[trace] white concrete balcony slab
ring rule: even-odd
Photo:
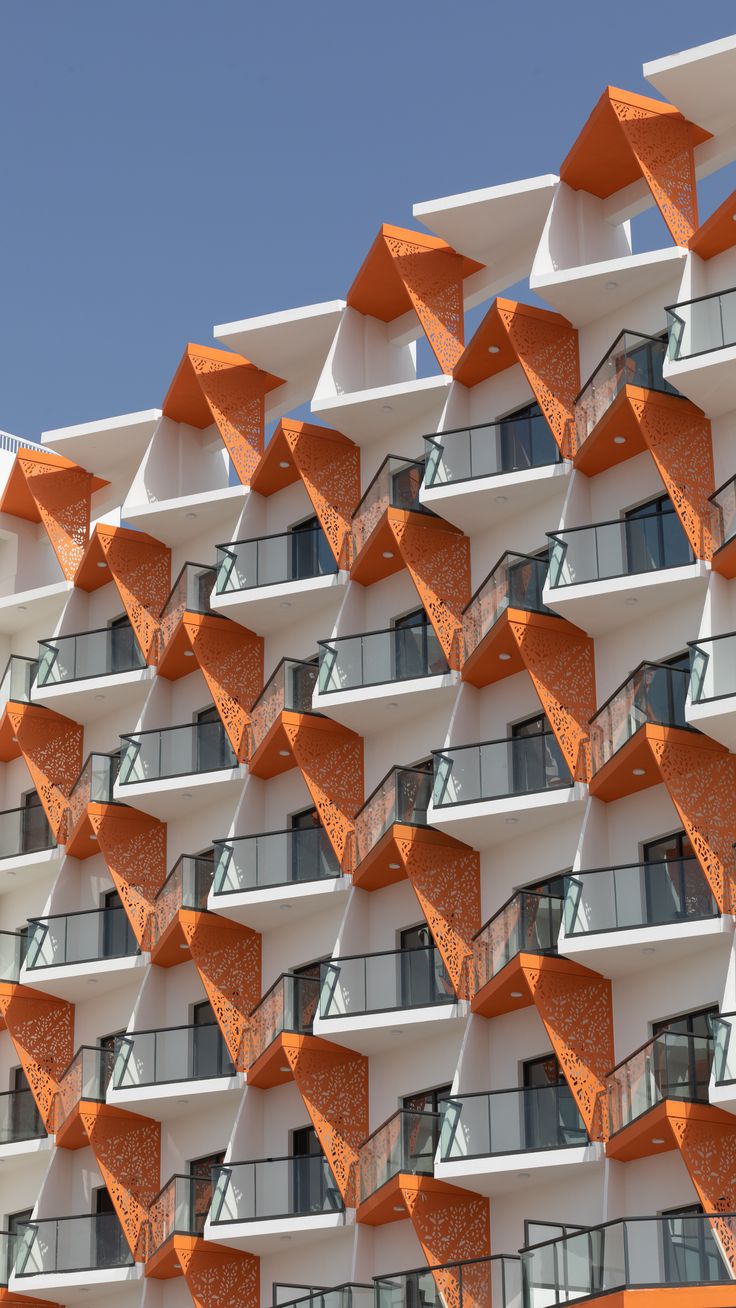
[[[438,807],[431,803],[427,815],[428,824],[480,850],[559,821],[571,818],[581,819],[587,802],[587,787],[580,783],[564,788],[517,795],[501,799],[481,800]]]
[[[736,289],[725,289],[667,307],[669,335],[668,357],[664,367],[664,377],[713,419],[736,408]]]
[[[73,1002],[79,1002],[107,994],[136,980],[142,981],[149,961],[145,955],[132,955],[127,957],[115,958],[106,957],[84,962],[22,968],[19,979],[22,984]]]
[[[234,1116],[241,1098],[244,1081],[242,1074],[236,1072],[218,1025],[213,1024],[189,1025],[151,1030],[133,1030],[120,1037],[116,1045],[115,1060],[105,1102],[165,1121],[196,1111]]]
[[[464,288],[466,305],[478,279],[495,277],[496,289],[501,290],[511,284],[526,272],[534,257],[559,180],[556,175],[543,175],[414,204],[412,214],[432,232],[457,250],[486,265],[486,269],[470,278]],[[498,281],[499,269],[503,269],[504,281]]]
[[[65,1304],[90,1302],[87,1296],[92,1292],[121,1303],[138,1303],[141,1291],[139,1283],[143,1275],[143,1264],[135,1264],[116,1213],[88,1213],[57,1217],[39,1216],[20,1227],[15,1252],[14,1268],[9,1278],[9,1290],[30,1298],[47,1299]]]
[[[736,109],[730,90],[736,77],[736,36],[727,36],[644,64],[643,71],[645,77],[665,99],[678,106],[681,114],[715,134],[736,121]]]
[[[9,1288],[12,1293],[34,1300],[47,1300],[52,1304],[77,1305],[92,1305],[96,1300],[91,1295],[102,1296],[105,1302],[114,1302],[117,1308],[139,1308],[141,1301],[143,1273],[143,1263],[138,1263],[131,1266],[116,1268],[95,1267],[89,1270],[44,1275],[27,1274],[21,1275],[11,1274]]]
[[[326,1160],[321,1154],[307,1156],[295,1156],[226,1162],[213,1171],[213,1197],[204,1232],[206,1238],[256,1254],[266,1253],[276,1248],[287,1235],[292,1243],[313,1243],[316,1238],[334,1236],[335,1232],[352,1226],[354,1214],[345,1210],[339,1190]]]
[[[486,530],[490,521],[496,524],[522,514],[544,507],[546,521],[551,521],[564,500],[573,466],[568,461],[511,473],[476,477],[444,484],[425,485],[420,492],[420,503],[449,521],[461,525],[467,535]]]
[[[300,918],[331,909],[336,903],[342,903],[351,885],[350,879],[340,874],[340,864],[323,828],[317,826],[307,829],[288,829],[214,842],[216,863],[213,884],[208,897],[208,908],[261,932],[287,924],[287,914],[297,913]]]
[[[469,1158],[435,1162],[435,1178],[491,1197],[551,1183],[576,1184],[593,1169],[602,1169],[605,1161],[604,1146],[600,1143],[590,1143],[572,1148],[550,1148],[538,1151],[531,1150],[517,1153],[499,1154],[493,1157]]]
[[[444,374],[340,395],[318,395],[312,400],[311,412],[340,431],[360,446],[366,446],[378,441],[384,442],[394,435],[410,432],[420,435],[439,426],[449,394],[452,378]]]
[[[190,810],[211,804],[213,798],[237,800],[248,772],[244,765],[238,765],[223,726],[220,720],[144,731],[121,737],[123,748],[119,771],[113,790],[113,799],[136,807],[166,821],[183,814],[185,804]]]
[[[73,583],[62,580],[45,585],[0,596],[0,634],[7,635],[17,634],[27,628],[35,627],[41,623],[51,628],[55,625],[64,609],[73,589]]]
[[[566,316],[577,327],[616,312],[624,312],[629,303],[650,291],[669,286],[674,290],[680,283],[687,251],[677,246],[661,250],[616,258],[558,271],[531,273],[530,285],[549,305]]]
[[[125,497],[162,416],[160,408],[122,415],[44,432],[42,436],[44,445],[84,468],[94,468],[97,474],[111,483],[108,493],[113,492],[118,496],[117,503],[121,502]]]
[[[339,569],[321,527],[307,530],[285,532],[268,536],[218,545],[216,583],[210,601],[213,610],[261,633],[279,629],[317,612],[323,612],[328,622],[330,613],[336,613],[343,600],[349,573]]]
[[[85,724],[119,709],[130,710],[130,715],[136,718],[151,689],[155,674],[154,667],[145,667],[131,671],[79,678],[35,688],[33,698],[35,703],[41,704],[74,720]]]
[[[145,532],[171,546],[180,544],[209,532],[227,533],[228,529],[233,529],[244,507],[250,489],[239,484],[218,489],[144,503],[125,503],[121,511],[123,522]]]
[[[284,406],[282,413],[298,404],[297,395],[307,398],[313,394],[346,305],[342,299],[272,313],[215,326],[213,333],[215,339],[250,360],[259,367],[284,379],[288,384],[291,403]]]
[[[733,928],[730,919],[719,917],[715,919],[619,930],[607,935],[594,935],[572,938],[561,933],[558,943],[559,953],[612,979],[651,967],[663,967],[678,960],[699,954],[712,958],[715,951],[720,953],[725,967],[731,947]]]
[[[20,885],[29,885],[45,881],[50,883],[57,874],[65,855],[63,847],[55,845],[49,848],[14,853],[0,854],[0,895],[16,891]],[[23,821],[23,816],[28,810],[18,809],[0,814],[0,833],[5,820],[12,818],[14,826]]]

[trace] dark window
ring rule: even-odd
[[[212,1197],[212,1169],[224,1164],[225,1151],[220,1151],[192,1160],[188,1164],[188,1173],[191,1178],[189,1224],[191,1232],[202,1236]]]
[[[103,907],[106,911],[103,918],[103,957],[120,957],[137,952],[137,941],[117,890],[112,889],[103,895]]]
[[[401,1007],[412,1007],[430,1005],[453,993],[451,983],[426,924],[420,924],[400,931],[400,955],[401,980],[400,993]]]
[[[718,1005],[652,1022],[652,1035],[656,1036],[664,1032],[672,1032],[674,1036],[692,1037],[681,1041],[674,1040],[662,1043],[655,1049],[653,1073],[657,1086],[662,1097],[703,1100],[707,1101],[711,1067],[710,1019],[718,1015]]]
[[[394,638],[394,657],[395,675],[397,679],[407,679],[424,675],[441,673],[447,669],[447,664],[423,606],[393,620]]]
[[[115,1214],[115,1208],[107,1188],[103,1186],[94,1191],[94,1211],[100,1219],[97,1223],[95,1240],[96,1250],[96,1266],[105,1267],[120,1265],[125,1259],[127,1244],[120,1224]]]
[[[204,1000],[192,1006],[191,1015],[191,1022],[194,1029],[191,1033],[191,1054],[192,1076],[196,1078],[214,1077],[231,1074],[233,1070],[226,1046],[215,1017],[210,1001]]]
[[[697,1204],[665,1210],[660,1215],[668,1220],[664,1224],[663,1245],[665,1281],[670,1284],[697,1284],[721,1281],[723,1274],[723,1265],[710,1224],[702,1219],[703,1207]]]
[[[668,495],[663,495],[627,511],[624,516],[627,568],[633,573],[684,565],[692,561],[693,555],[687,536]]]
[[[529,1150],[548,1148],[556,1143],[562,1145],[583,1144],[587,1143],[587,1133],[581,1121],[577,1104],[568,1086],[557,1058],[553,1053],[527,1061],[522,1064],[522,1083],[525,1090],[524,1107],[525,1148]]]
[[[512,745],[512,789],[517,793],[544,789],[566,775],[568,770],[558,743],[552,732],[546,714],[540,714],[513,725],[511,729]]]
[[[533,402],[505,415],[498,423],[500,430],[501,473],[507,473],[559,461],[560,456],[558,447],[537,403]]]
[[[196,771],[203,772],[219,770],[233,765],[233,757],[231,748],[217,709],[212,706],[197,712],[195,719],[197,725],[196,758]]]
[[[11,1091],[23,1093],[13,1095],[11,1102],[11,1140],[16,1139],[21,1140],[30,1136],[44,1134],[45,1128],[42,1119],[30,1090],[26,1075],[22,1067],[18,1066],[11,1069],[9,1082]]]
[[[325,1206],[325,1165],[323,1161],[323,1152],[314,1128],[309,1126],[293,1130],[291,1134],[293,1205],[293,1211],[302,1213],[322,1211]]]
[[[35,789],[24,794],[21,798],[21,853],[30,853],[48,848],[54,843],[50,827],[38,793]]]
[[[402,1097],[402,1109],[419,1112],[438,1112],[441,1101],[450,1097],[452,1088],[450,1084]]]
[[[643,861],[648,867],[645,883],[647,921],[651,923],[678,921],[712,915],[713,899],[699,865],[695,860],[692,845],[686,833],[681,831],[670,836],[646,843],[643,847]]]
[[[424,460],[420,459],[396,470],[390,474],[390,493],[392,506],[409,511],[421,509],[419,497],[424,475]]]
[[[112,673],[128,671],[142,661],[137,641],[127,614],[112,620],[109,624],[109,638],[110,656],[109,665]]]
[[[314,516],[290,527],[291,541],[291,580],[304,579],[321,575],[335,571],[335,561],[318,518]]]
[[[322,846],[324,842],[316,837],[301,840],[297,837],[290,840],[290,873],[292,881],[312,880],[318,878],[323,860]],[[290,829],[295,832],[310,831],[321,828],[321,823],[317,809],[312,807],[291,815],[289,822]]]

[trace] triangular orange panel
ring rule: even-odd
[[[147,921],[157,893],[166,878],[166,824],[146,813],[128,806],[113,804],[89,804],[88,809],[89,820],[139,945],[143,946]]]
[[[364,799],[363,738],[347,728],[322,717],[283,712],[281,716],[282,727],[318,811],[321,822],[338,857],[342,861],[353,826],[353,819]]]
[[[40,706],[9,701],[5,710],[54,835],[59,843],[64,843],[67,828],[68,796],[82,769],[84,727],[50,709]]]
[[[0,1014],[8,1030],[40,1114],[48,1130],[53,1129],[53,1110],[60,1078],[71,1062],[74,1051],[74,1005],[64,1000],[24,986],[0,982]]]
[[[234,622],[218,616],[185,612],[182,621],[197,661],[207,683],[233,749],[241,763],[246,760],[249,746],[249,711],[263,687],[264,671],[264,642],[262,637]]]
[[[244,1038],[248,1017],[261,996],[261,935],[245,926],[217,914],[182,910],[179,919],[192,958],[198,970],[232,1060],[238,1066],[242,1066]]]

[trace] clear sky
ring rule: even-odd
[[[411,203],[556,170],[606,82],[646,93],[641,63],[736,31],[734,0],[617,0],[515,0],[94,0],[2,0],[0,7],[0,78],[3,196],[0,209],[0,427],[34,440],[46,429],[160,405],[186,341],[212,342],[213,324],[344,295],[381,221],[412,226]]]

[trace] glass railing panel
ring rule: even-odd
[[[736,288],[720,292],[668,307],[667,314],[669,337],[669,358],[674,361],[693,357],[736,344]]]
[[[0,859],[16,858],[23,855],[52,849],[56,847],[56,842],[45,812],[41,805],[34,805],[0,812]]]
[[[642,663],[591,719],[590,735],[593,770],[597,772],[646,723],[689,729],[685,714],[689,675],[686,670],[664,664]]]
[[[359,553],[389,507],[415,512],[428,512],[421,503],[419,496],[424,474],[424,462],[409,460],[390,455],[384,461],[374,479],[366,490],[353,515],[352,525],[355,555]]]
[[[215,863],[211,857],[184,854],[177,862],[158,892],[146,924],[144,947],[148,950],[153,950],[181,908],[202,912],[206,911],[209,893],[213,882]]]
[[[619,1131],[664,1100],[671,1099],[708,1102],[708,1087],[713,1057],[713,1039],[708,1036],[697,1036],[665,1030],[616,1067],[607,1077],[607,1090],[611,1133]]]
[[[360,1148],[360,1197],[363,1202],[394,1176],[402,1172],[417,1175],[434,1175],[434,1158],[439,1138],[440,1118],[438,1113],[401,1109],[369,1137]]]
[[[588,1142],[587,1130],[569,1086],[562,1084],[539,1087],[524,1087],[477,1094],[453,1096],[439,1104],[442,1117],[440,1141],[441,1157],[444,1162],[516,1153],[585,1146]]]
[[[319,1155],[307,1155],[227,1164],[213,1169],[214,1188],[210,1219],[212,1226],[236,1222],[246,1222],[303,1215],[342,1212],[344,1207],[340,1193],[325,1158]]]
[[[330,1289],[316,1289],[305,1291],[294,1297],[279,1297],[277,1301],[278,1308],[375,1308],[373,1286],[350,1282]]]
[[[418,678],[444,674],[449,668],[435,631],[428,622],[414,627],[397,628],[319,642],[319,693],[324,694]]]
[[[28,944],[25,965],[28,970],[47,967],[70,965],[134,955],[139,952],[137,941],[126,913],[122,907],[110,907],[97,910],[83,911],[66,915],[56,915],[41,919],[29,919]]]
[[[658,514],[654,513],[550,533],[551,543],[548,582],[549,588],[559,588],[684,566],[694,562],[695,557],[684,529],[674,509]]]
[[[337,573],[338,566],[322,527],[318,526],[217,546],[216,594],[222,594],[320,577]]]
[[[119,760],[117,754],[92,753],[87,757],[80,774],[69,795],[69,832],[72,833],[86,814],[88,803],[113,803],[113,789],[118,774]]]
[[[438,950],[434,946],[400,951],[337,959],[321,965],[320,1018],[338,1018],[456,1002],[456,996],[449,976]]]
[[[719,916],[720,910],[696,857],[677,859],[576,872],[565,878],[564,927],[566,936],[581,936],[594,933],[702,920]]]
[[[162,1189],[149,1209],[147,1219],[144,1225],[142,1253],[147,1259],[155,1252],[174,1234],[202,1236],[212,1200],[213,1184],[211,1177],[178,1174],[172,1177]]]
[[[316,826],[312,828],[279,831],[215,842],[214,893],[219,895],[246,892],[272,887],[335,878],[341,875],[340,863],[323,827]]]
[[[561,454],[548,425],[541,412],[527,415],[425,436],[426,461],[424,479],[425,487],[430,488],[485,477],[502,475],[554,464],[561,461]]]
[[[726,545],[736,534],[736,477],[733,477],[717,490],[710,498],[716,514],[716,529],[720,546]]]
[[[736,1013],[721,1013],[710,1018],[713,1040],[713,1072],[715,1083],[719,1085],[736,1083]]]
[[[557,952],[558,940],[562,919],[562,899],[558,896],[525,891],[519,891],[481,928],[474,939],[473,950],[477,989],[481,988],[519,953],[552,954]]]
[[[72,635],[49,638],[39,642],[39,658],[37,685],[43,687],[108,675],[120,674],[145,668],[146,664],[132,628],[129,624]]]
[[[432,803],[437,808],[567,787],[573,785],[573,779],[555,736],[550,731],[535,736],[515,737],[473,745],[455,747],[434,753],[434,778]]]
[[[14,983],[18,982],[21,968],[24,962],[27,942],[25,934],[0,930],[0,981]]]
[[[667,354],[667,342],[636,333],[622,332],[611,349],[580,392],[575,405],[575,419],[578,444],[586,439],[620,392],[627,385],[655,390],[677,395],[677,390],[663,377],[663,367]]]
[[[11,655],[6,665],[0,681],[0,706],[10,701],[25,703],[30,702],[33,688],[35,683],[38,669],[38,660],[18,655]]]
[[[467,658],[472,653],[505,610],[510,607],[532,612],[548,613],[552,612],[542,603],[542,593],[547,572],[547,560],[508,552],[502,557],[476,592],[463,613],[463,631]]]
[[[390,827],[395,823],[422,826],[427,825],[427,813],[432,791],[432,775],[424,770],[396,767],[382,781],[354,818],[354,840],[356,855],[356,866],[362,861]]]
[[[115,1060],[112,1078],[112,1088],[116,1090],[130,1089],[141,1086],[232,1076],[236,1072],[217,1023],[212,1023],[151,1031],[131,1032],[120,1038]]]
[[[492,1257],[438,1265],[375,1278],[375,1308],[446,1308],[449,1303],[463,1308],[522,1308],[521,1269],[520,1258],[513,1256],[496,1255]]]
[[[58,1274],[130,1266],[134,1261],[116,1213],[102,1213],[59,1218],[40,1219],[20,1225],[17,1239],[15,1271],[18,1277]]]
[[[285,658],[279,664],[253,706],[250,715],[251,738],[253,750],[257,749],[282,711],[308,713],[312,711],[312,695],[317,684],[318,668],[316,664]]]
[[[282,1032],[305,1034],[312,1033],[312,1026],[319,1002],[320,982],[317,978],[288,973],[282,975],[263,997],[252,1013],[243,1038],[245,1067],[251,1067],[256,1061]]]
[[[123,749],[118,780],[121,786],[143,782],[229,769],[237,767],[237,760],[222,723],[217,721],[188,724],[121,737]]]
[[[701,639],[690,643],[691,654],[690,695],[692,703],[702,703],[736,694],[736,633],[728,633],[721,636]]]
[[[166,647],[174,633],[185,611],[206,613],[210,611],[210,596],[216,581],[216,572],[213,566],[187,562],[179,573],[160,615],[160,641],[162,649]]]
[[[105,1102],[115,1062],[115,1052],[111,1049],[94,1046],[82,1046],[60,1079],[57,1094],[54,1102],[52,1126],[57,1133],[81,1101]]]
[[[0,1093],[0,1146],[31,1139],[46,1137],[46,1129],[30,1089],[19,1089]]]

